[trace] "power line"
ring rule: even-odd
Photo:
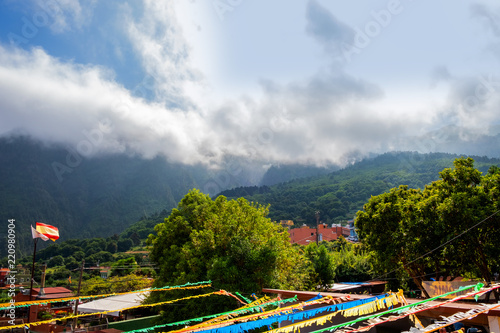
[[[367,281],[367,282],[376,280],[386,276],[399,270],[427,256],[445,246],[450,243],[459,238],[470,231],[494,216],[499,213],[500,213],[500,210],[498,210],[482,220],[451,239],[431,250],[411,261],[401,267],[389,272],[374,279]]]

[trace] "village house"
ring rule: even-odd
[[[346,238],[350,236],[350,229],[347,227],[343,227],[338,224],[333,224],[330,228],[326,224],[320,223],[317,228],[312,228],[308,226],[303,226],[299,228],[289,229],[288,232],[290,236],[290,240],[292,244],[296,244],[305,245],[309,244],[310,242],[333,241],[337,240],[340,235]]]

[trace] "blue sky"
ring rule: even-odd
[[[20,2],[9,0],[0,2],[0,136],[26,134],[45,142],[72,146],[85,156],[101,153],[129,152],[148,158],[161,155],[173,161],[217,165],[229,157],[249,158],[264,163],[288,163],[343,164],[367,154],[394,150],[439,151],[483,154],[474,144],[478,139],[498,135],[499,113],[500,6],[493,1],[374,0],[353,2],[317,0],[286,1],[282,0],[126,1],[30,0]]]

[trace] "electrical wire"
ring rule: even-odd
[[[422,255],[411,261],[394,270],[384,274],[378,277],[364,282],[368,282],[375,281],[388,275],[394,273],[423,258],[429,255],[450,243],[459,238],[470,231],[499,213],[500,213],[500,210],[497,210],[497,211],[472,226],[456,236],[438,246]]]

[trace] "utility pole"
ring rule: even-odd
[[[41,284],[39,294],[37,295],[42,296],[46,295],[45,294],[44,287],[45,287],[46,271],[47,265],[45,262],[42,266]]]
[[[33,289],[34,274],[35,266],[36,249],[38,238],[35,238],[34,241],[34,247],[33,258],[31,274],[30,288],[29,301],[32,301]],[[30,322],[30,318],[32,307],[33,306],[29,306],[27,323],[28,322],[29,323]]]
[[[78,307],[80,292],[81,285],[83,272],[85,262],[84,258],[82,261],[82,265],[81,267],[79,280],[76,298],[75,302],[74,315],[77,315],[77,311]],[[77,317],[74,318],[73,327],[73,332],[76,328],[76,327],[78,319]]]
[[[318,211],[315,212],[316,220],[316,244],[319,245],[319,240],[320,236],[319,231],[319,222],[320,212]]]

